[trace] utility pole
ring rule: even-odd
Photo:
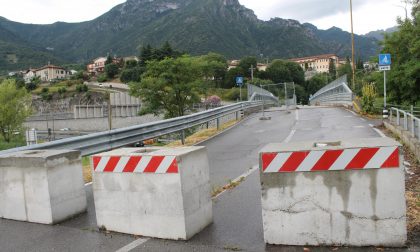
[[[351,25],[351,29],[352,47],[352,84],[353,92],[355,89],[355,48],[354,39],[353,22],[352,4],[352,0],[350,0],[350,7]]]
[[[253,65],[252,64],[250,69],[251,73],[251,80],[253,83],[254,77],[254,71],[255,69]]]

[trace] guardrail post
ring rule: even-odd
[[[238,111],[234,114],[236,114],[236,121],[240,120],[239,119],[239,115],[240,111]]]
[[[185,130],[182,130],[181,133],[181,141],[182,145],[185,145]]]
[[[408,122],[407,113],[405,112],[403,112],[404,116],[404,123],[403,127],[404,125],[404,130],[408,130]]]
[[[217,118],[216,121],[217,130],[220,130],[220,118]]]
[[[400,111],[397,109],[396,108],[397,114],[397,121],[396,123],[399,127],[400,123]]]
[[[411,130],[412,136],[415,137],[415,118],[413,114],[411,114],[411,126],[412,124]]]
[[[389,117],[390,122],[392,122],[393,112],[392,114],[393,108],[390,108],[390,112]]]
[[[417,123],[417,138],[420,142],[420,119],[416,119]]]

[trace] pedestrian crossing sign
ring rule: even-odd
[[[379,65],[382,66],[387,66],[391,65],[391,54],[380,54],[379,57]]]

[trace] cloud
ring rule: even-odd
[[[238,0],[244,5],[252,9],[256,10],[258,16],[262,19],[266,20],[272,17],[291,18],[307,22],[310,21],[326,17],[335,15],[339,13],[349,12],[350,5],[349,0],[296,0],[292,1],[276,0],[268,0],[263,3],[265,4],[261,6],[260,2],[253,0]],[[385,0],[353,0],[353,10],[356,11],[368,3],[370,4],[381,3]]]

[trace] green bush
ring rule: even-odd
[[[107,80],[107,78],[106,74],[102,74],[97,77],[97,81],[101,83],[104,82],[108,81]]]
[[[52,99],[52,94],[51,94],[47,92],[43,92],[41,95],[42,100],[47,101],[51,101]]]
[[[240,89],[238,88],[231,88],[233,89],[225,90],[225,91],[222,96],[223,100],[236,101],[240,99]],[[242,100],[246,100],[247,94],[247,89],[242,88]]]
[[[49,92],[49,88],[45,87],[42,88],[42,93],[48,93]]]
[[[88,86],[85,84],[78,84],[76,87],[76,91],[80,93],[83,92],[87,92],[88,90]]]

